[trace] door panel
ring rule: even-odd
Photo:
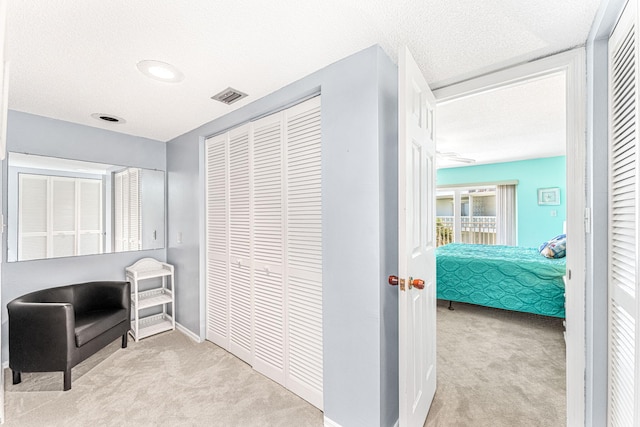
[[[399,310],[400,426],[423,426],[436,389],[436,369],[435,346],[436,335],[435,312],[435,246],[433,237],[435,233],[435,217],[434,204],[428,201],[435,196],[435,172],[434,168],[435,146],[433,125],[434,121],[435,100],[410,52],[406,48],[400,52],[399,79],[399,274],[406,282],[399,287]],[[413,278],[423,279],[423,285],[413,286]]]

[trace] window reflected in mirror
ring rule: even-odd
[[[164,189],[164,172],[160,171],[9,152],[8,169],[8,246],[7,257],[9,262],[138,250],[159,249],[164,247],[165,214]]]

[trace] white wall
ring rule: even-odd
[[[171,141],[167,149],[169,231],[167,259],[176,266],[178,322],[204,338],[204,175],[203,144],[204,138],[320,92],[322,97],[323,260],[324,364],[324,413],[327,418],[342,426],[392,426],[398,418],[397,291],[386,284],[386,277],[397,272],[397,68],[378,46],[374,46],[335,63],[225,116]]]

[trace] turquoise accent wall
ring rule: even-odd
[[[511,180],[517,180],[517,245],[523,247],[537,247],[543,242],[563,232],[563,223],[566,219],[566,156],[555,157],[482,165],[441,169],[437,170],[437,186],[464,184],[487,183]],[[550,206],[537,204],[537,188],[556,187],[560,188],[560,205]],[[556,216],[552,216],[552,211],[556,211]]]

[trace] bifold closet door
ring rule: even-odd
[[[318,97],[206,140],[207,274],[207,338],[249,363],[258,371],[287,387],[322,410],[322,267],[320,98]]]
[[[245,125],[220,136],[208,139],[206,143],[207,173],[207,190],[206,194],[207,220],[207,338],[250,364],[253,362],[253,332],[251,254],[251,196],[249,125]]]
[[[252,252],[251,239],[251,181],[250,177],[251,173],[249,138],[249,126],[245,125],[229,132],[229,223],[229,273],[228,280],[229,304],[229,351],[250,364],[252,363],[252,337],[253,333],[251,259]]]
[[[638,95],[640,80],[638,76],[639,53],[638,36],[638,11],[637,0],[629,0],[609,41],[609,117],[610,122],[609,155],[609,318],[608,426],[640,426],[640,329],[638,323],[640,308],[638,294],[640,290],[638,277],[640,266],[638,258],[639,224],[638,207],[640,203],[638,188],[640,184],[639,168],[640,164],[638,117],[639,106]]]
[[[207,278],[206,291],[206,315],[207,321],[206,338],[223,348],[229,350],[229,231],[228,223],[229,219],[228,156],[228,134],[207,139],[206,144],[206,240],[207,244],[206,273]]]
[[[322,250],[321,135],[320,96],[285,111],[286,135],[286,174],[287,200],[286,223],[287,307],[288,320],[287,325],[288,348],[287,387],[319,408],[322,408],[323,373],[322,340]]]
[[[252,123],[253,163],[253,250],[254,334],[254,357],[253,368],[280,383],[285,384],[285,316],[284,237],[284,188],[282,114],[278,113]]]

